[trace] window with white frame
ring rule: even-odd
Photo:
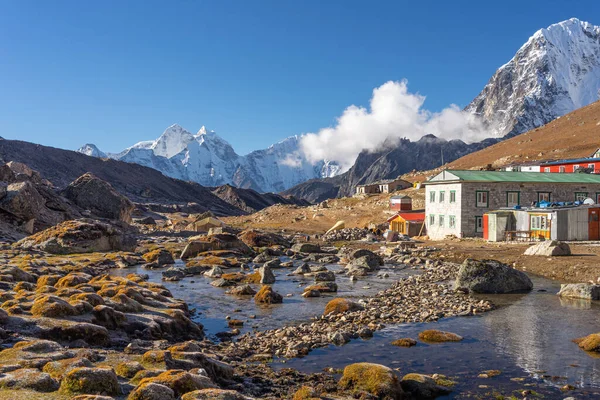
[[[435,214],[434,216],[433,214],[429,216],[429,224],[430,226],[434,226],[435,224]]]
[[[550,202],[551,196],[550,192],[538,192],[538,202]]]
[[[580,169],[580,165],[574,165],[573,168],[573,172],[575,172]]]
[[[454,215],[450,215],[449,218],[449,227],[451,228],[455,228],[456,226],[456,217]]]
[[[445,201],[445,191],[440,191],[439,196],[439,202],[442,203]]]
[[[507,207],[513,207],[519,205],[520,205],[520,192],[516,191],[508,191],[507,194]]]
[[[483,232],[483,218],[482,216],[478,216],[476,217],[475,218],[476,232],[479,233]]]
[[[435,191],[432,190],[430,193],[429,199],[430,203],[435,203]]]
[[[481,208],[487,208],[489,205],[489,201],[488,196],[489,198],[489,192],[487,191],[476,191],[476,207]]]
[[[549,167],[544,167],[544,172],[551,172],[551,168]]]
[[[439,215],[438,219],[438,223],[440,227],[444,227],[445,220],[445,216],[443,215]]]
[[[565,166],[559,166],[559,173],[565,173]]]
[[[595,172],[595,164],[591,163],[587,165],[587,168],[591,170],[593,172]]]
[[[450,203],[455,203],[456,201],[456,192],[455,190],[451,190],[450,193]]]
[[[548,228],[548,221],[547,216],[543,215],[532,215],[530,218],[530,230],[547,230]]]

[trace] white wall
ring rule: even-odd
[[[425,202],[426,223],[427,233],[430,238],[434,240],[444,239],[448,235],[461,236],[461,210],[462,196],[460,183],[454,183],[450,184],[444,184],[426,185]],[[454,190],[456,194],[456,198],[454,203],[450,202],[450,190]],[[455,228],[450,228],[449,223],[451,214],[455,217]],[[444,215],[444,226],[442,227],[438,224],[440,215]],[[443,203],[440,203],[440,191],[445,192],[445,198]],[[435,192],[435,202],[430,201],[430,192]],[[435,221],[433,225],[430,222],[430,215],[434,215]]]

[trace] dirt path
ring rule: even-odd
[[[600,282],[600,245],[580,244],[570,244],[573,256],[565,257],[551,257],[529,256],[522,255],[529,244],[488,243],[482,240],[472,239],[461,239],[463,240],[431,241],[425,244],[442,249],[441,256],[450,261],[461,262],[467,258],[482,259],[495,259],[512,265],[521,270],[537,275],[556,280],[568,282]]]

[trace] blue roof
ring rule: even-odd
[[[542,166],[552,165],[563,164],[577,163],[594,162],[600,162],[600,158],[582,158],[578,159],[569,159],[552,161],[542,162],[539,164]]]

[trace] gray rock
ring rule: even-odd
[[[236,282],[228,280],[221,278],[220,278],[210,283],[210,284],[215,287],[224,287],[235,286],[236,284]]]
[[[297,253],[317,253],[321,252],[320,246],[316,244],[310,243],[297,243],[292,246],[292,250]]]
[[[304,263],[291,273],[294,275],[302,275],[307,274],[311,272],[311,270],[308,264],[306,263]]]
[[[600,285],[598,285],[587,283],[579,283],[577,284],[562,284],[558,296],[562,297],[571,298],[576,298],[594,300],[600,300]]]
[[[222,269],[218,266],[214,266],[211,270],[204,273],[204,276],[212,278],[220,278],[223,273],[224,273]]]
[[[100,179],[89,173],[87,173],[74,180],[64,191],[64,196],[72,201],[78,206],[91,211],[95,215],[99,217],[123,221],[129,223],[132,221],[131,215],[134,208],[133,203],[127,198],[119,193],[108,183]]]
[[[546,241],[533,245],[529,247],[525,250],[524,255],[528,255],[547,256],[545,257],[554,256],[567,256],[571,255],[571,251],[569,245],[565,243],[558,241]]]
[[[260,278],[260,283],[265,284],[271,284],[275,283],[276,279],[270,267],[266,264],[264,266],[258,269],[261,279]]]
[[[532,290],[533,284],[526,274],[496,260],[477,260],[467,259],[462,265],[458,273],[454,286],[455,290],[458,290],[470,293],[493,293],[497,294],[517,292],[524,292]]]
[[[414,398],[421,399],[434,399],[440,396],[449,394],[452,389],[438,385],[432,377],[425,375],[413,373],[404,376],[401,381],[402,390],[411,394]]]
[[[276,258],[265,262],[264,266],[271,268],[277,268],[281,267],[281,262],[279,258]]]
[[[335,274],[331,271],[323,271],[315,274],[315,282],[330,282],[335,281]]]
[[[237,295],[255,295],[256,291],[249,285],[248,284],[244,284],[244,285],[237,286],[227,291],[228,294]]]
[[[331,343],[332,343],[339,346],[349,342],[350,340],[347,334],[338,331],[330,335],[330,339]]]

